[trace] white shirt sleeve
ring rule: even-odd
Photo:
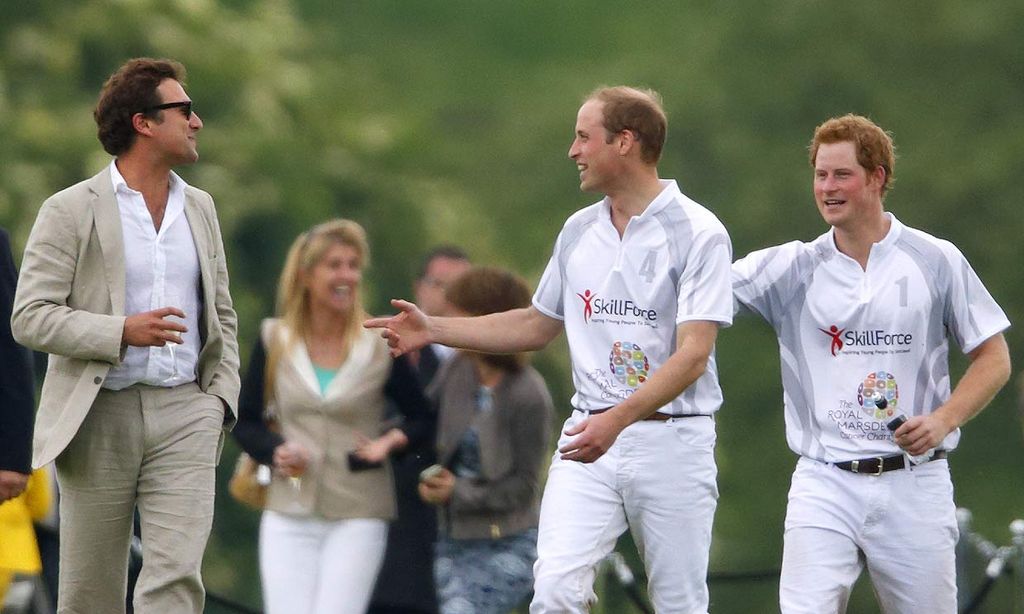
[[[560,320],[564,320],[565,315],[564,306],[564,270],[562,264],[562,232],[556,240],[553,252],[535,292],[532,300],[533,306],[546,316]]]
[[[961,252],[951,243],[943,242],[943,251],[946,256],[951,275],[945,320],[947,328],[965,354],[970,353],[985,341],[1009,327],[1010,323],[1005,314],[996,302]]]
[[[719,227],[696,235],[686,265],[679,280],[678,299],[676,324],[698,320],[719,322],[722,326],[731,326],[733,313],[733,302],[730,278],[731,244],[725,228]]]
[[[735,301],[734,312],[739,313],[745,311],[759,315],[774,325],[792,294],[795,287],[801,278],[800,255],[805,253],[805,244],[798,241],[755,251],[733,263],[731,269],[732,293]]]

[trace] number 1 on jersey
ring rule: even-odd
[[[904,276],[896,281],[895,283],[899,288],[900,306],[905,308],[908,304],[908,277]]]

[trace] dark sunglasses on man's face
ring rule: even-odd
[[[186,119],[190,119],[192,114],[192,101],[180,101],[178,102],[171,102],[147,107],[142,110],[143,113],[148,113],[154,111],[175,108],[179,108]]]

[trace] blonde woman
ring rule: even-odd
[[[260,565],[266,613],[364,613],[384,554],[388,521],[394,516],[395,504],[388,455],[431,434],[430,411],[413,371],[403,359],[391,359],[385,340],[360,326],[365,317],[360,294],[362,275],[370,257],[365,232],[355,221],[335,220],[318,225],[298,238],[289,251],[278,287],[277,318],[265,320],[242,387],[239,422],[234,433],[245,452],[274,468],[260,530]],[[402,426],[380,433],[384,408],[391,400],[406,417]],[[277,424],[273,431],[266,423],[268,414]]]

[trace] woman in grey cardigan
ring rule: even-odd
[[[233,432],[245,451],[262,464],[272,465],[274,473],[260,527],[260,564],[265,610],[270,614],[360,614],[365,611],[383,555],[388,523],[396,511],[388,455],[408,444],[429,436],[432,419],[419,384],[405,359],[391,359],[384,339],[360,326],[365,317],[360,297],[362,273],[369,256],[365,233],[355,221],[335,220],[318,225],[295,240],[287,258],[278,291],[278,318],[265,320],[241,390],[239,421]],[[393,401],[406,418],[402,426],[380,433],[385,405]],[[272,414],[278,429],[269,429],[264,414]]]
[[[435,575],[441,614],[461,613],[502,614],[512,609],[530,593],[533,580],[532,567],[535,560],[541,472],[551,432],[552,401],[542,378],[527,362],[526,354],[500,355],[461,352],[443,368],[428,391],[438,408],[438,458],[441,466],[426,470],[419,487],[421,497],[443,511],[435,561]],[[530,290],[520,278],[497,268],[477,267],[463,274],[447,290],[446,298],[461,315],[475,316],[529,306]]]

